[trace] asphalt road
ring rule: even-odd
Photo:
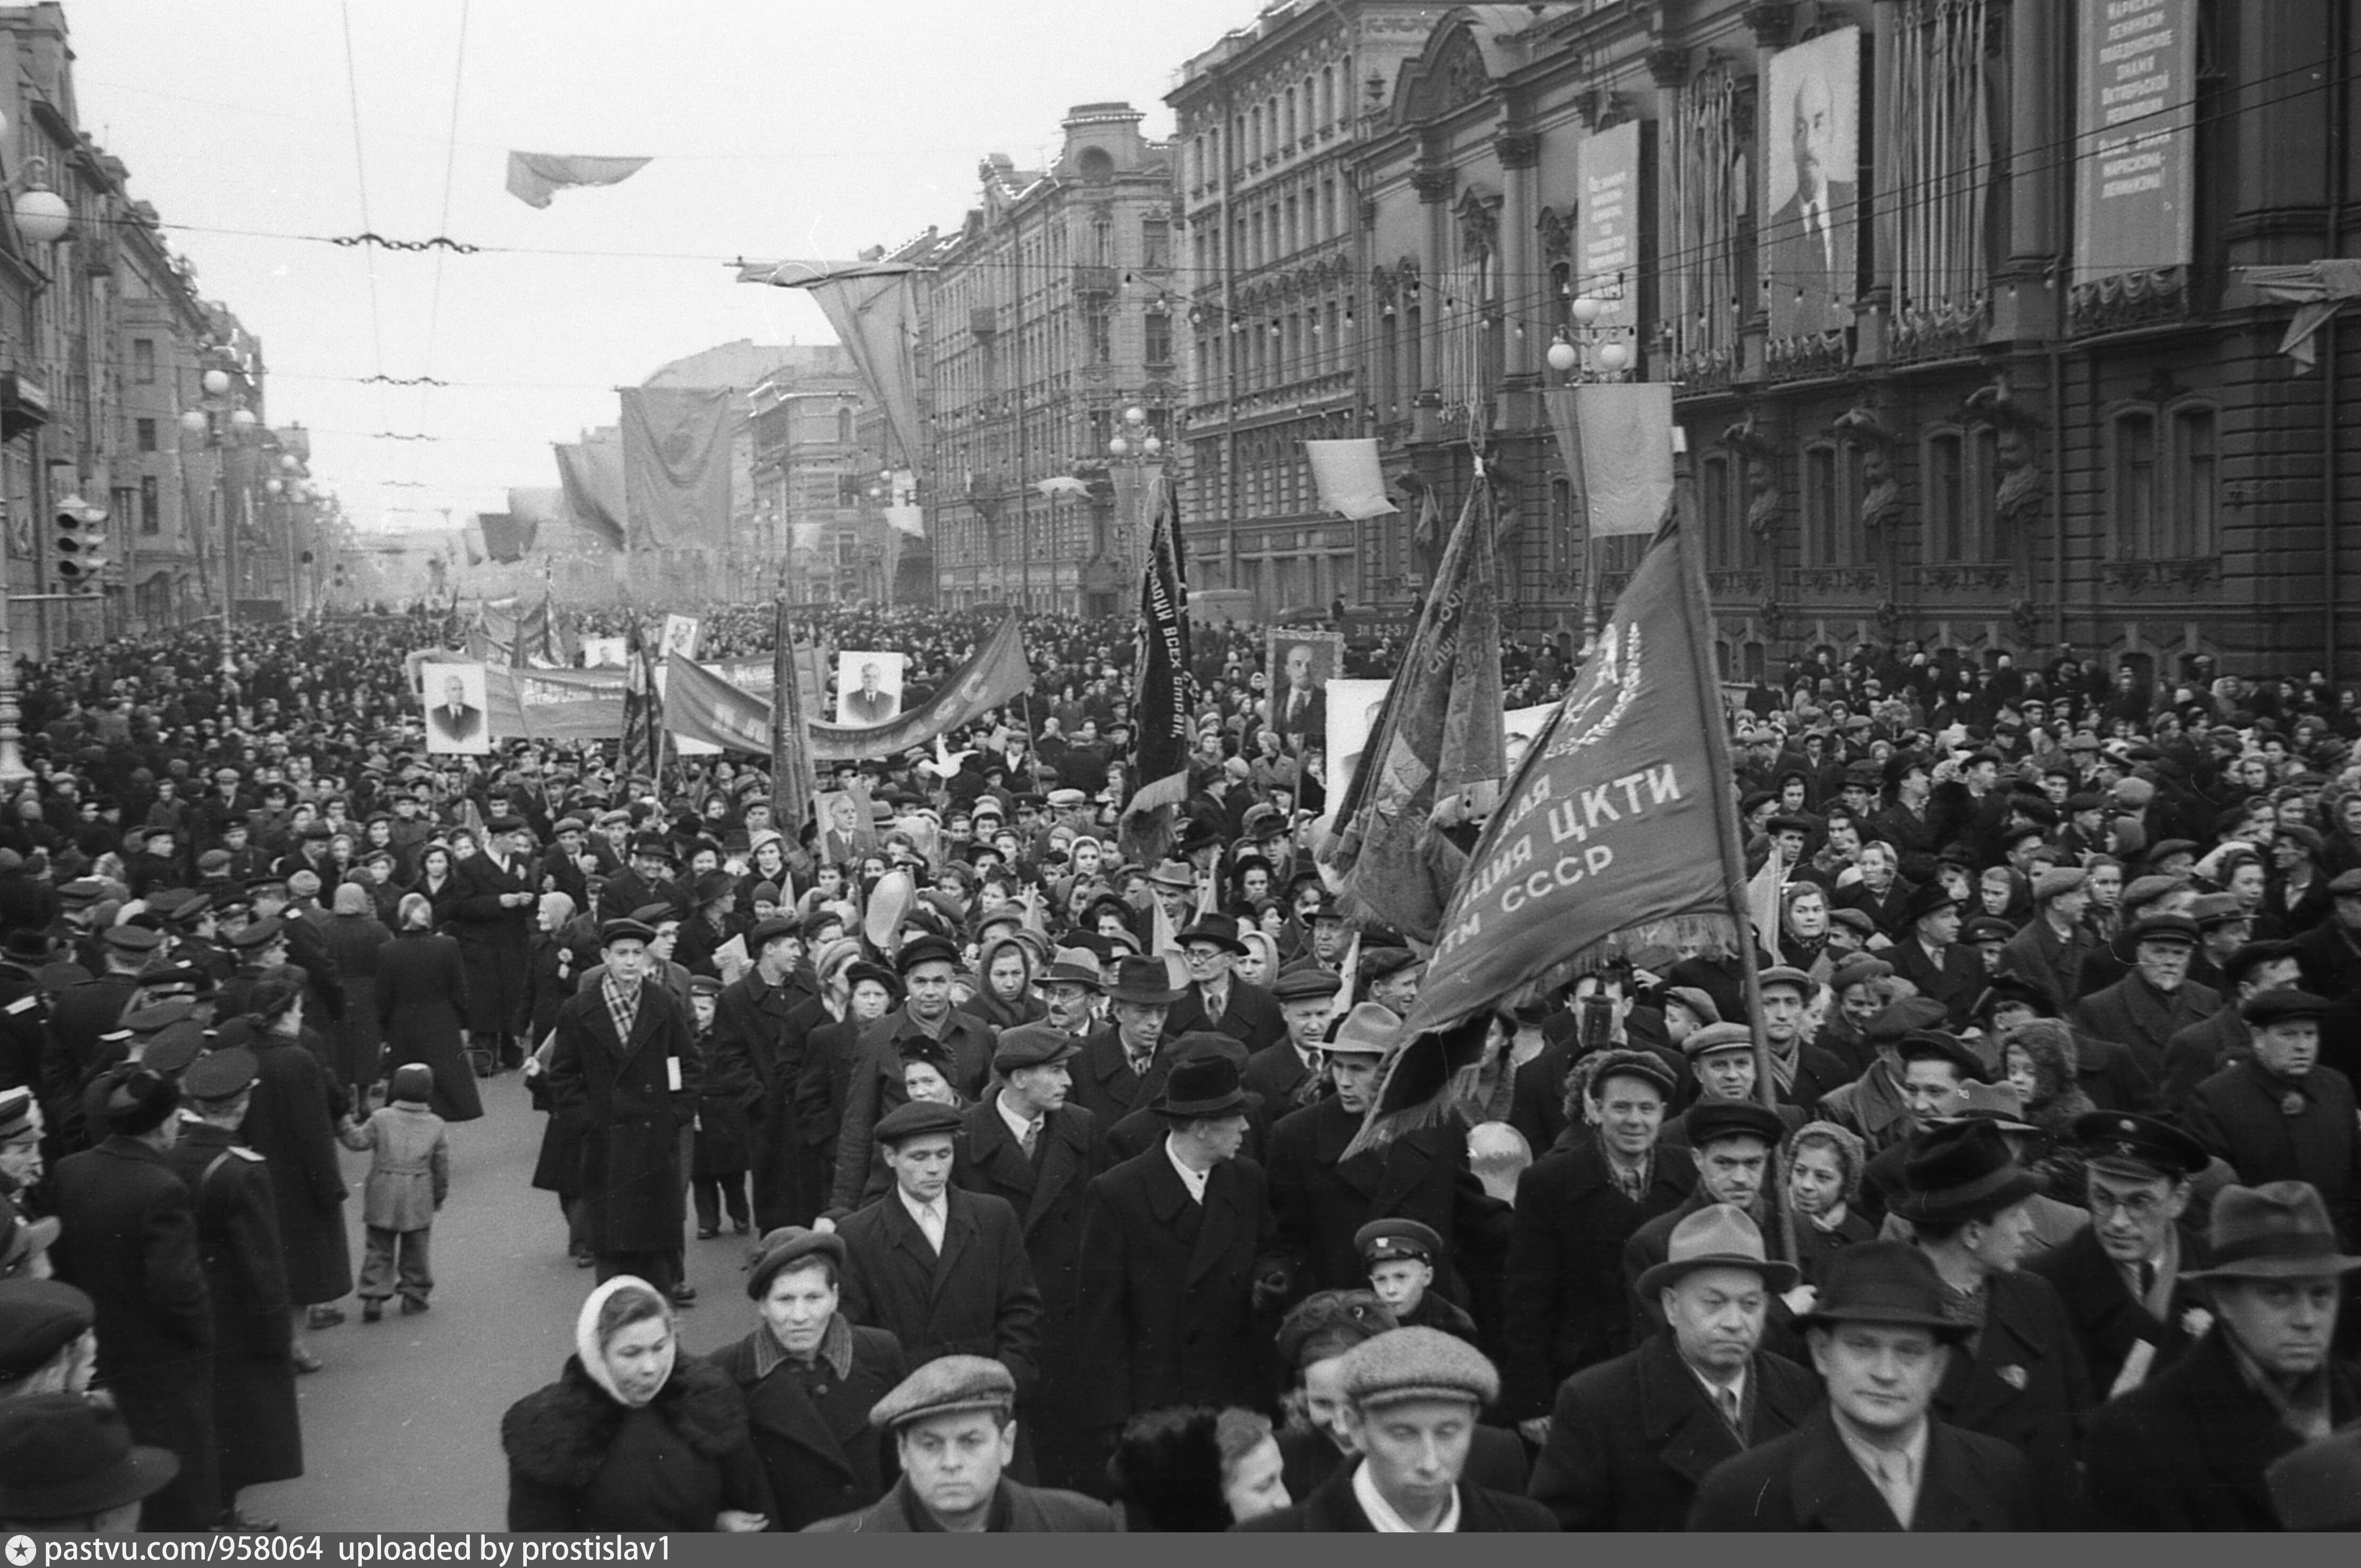
[[[572,1349],[574,1321],[594,1278],[567,1257],[556,1199],[528,1186],[544,1122],[514,1073],[485,1083],[486,1116],[452,1128],[453,1190],[434,1228],[432,1259],[436,1283],[429,1313],[403,1318],[393,1302],[380,1323],[362,1323],[357,1298],[346,1298],[347,1323],[308,1336],[324,1370],[299,1378],[306,1475],[241,1494],[241,1508],[295,1530],[500,1530],[505,1524],[506,1473],[499,1438],[500,1418],[513,1401],[555,1377]],[[742,1335],[754,1321],[740,1283],[746,1244],[725,1223],[721,1238],[687,1242],[689,1274],[701,1299],[683,1319],[686,1348],[708,1352]],[[345,1154],[355,1273],[363,1251],[358,1213],[366,1156]]]

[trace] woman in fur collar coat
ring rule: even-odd
[[[592,1291],[577,1322],[577,1350],[558,1380],[515,1403],[502,1418],[501,1435],[510,1467],[509,1530],[543,1531],[756,1531],[767,1529],[772,1502],[738,1387],[719,1368],[678,1348],[671,1307],[650,1284],[631,1276],[618,1276]]]

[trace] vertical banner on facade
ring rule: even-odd
[[[1653,182],[1649,167],[1653,125],[1635,120],[1591,134],[1579,147],[1577,170],[1580,193],[1577,217],[1576,291],[1603,303],[1597,326],[1629,335],[1636,330],[1642,316],[1641,283],[1651,260],[1646,251],[1653,207]]]
[[[2190,261],[2192,244],[2197,0],[2112,0],[2081,5],[2075,180],[2077,191],[2075,280],[2078,284],[2114,275],[2180,266]]]
[[[1861,28],[1844,27],[1772,55],[1765,94],[1766,217],[1758,230],[1760,271],[1766,298],[1770,337],[1779,341],[1850,327],[1859,267],[1858,185],[1863,41]]]
[[[622,461],[631,547],[642,549],[724,545],[727,542],[731,503],[731,424],[734,397],[728,389],[635,387],[620,392]]]

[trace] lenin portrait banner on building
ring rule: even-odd
[[[1765,105],[1766,215],[1757,236],[1770,337],[1785,341],[1851,326],[1859,266],[1858,189],[1863,37],[1859,27],[1842,27],[1772,55]]]
[[[2192,243],[2197,0],[2114,0],[2081,7],[2075,181],[2077,192],[2075,283],[2180,266],[2190,261]]]

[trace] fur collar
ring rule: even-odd
[[[593,1481],[628,1411],[592,1382],[575,1357],[569,1357],[560,1379],[516,1402],[501,1420],[501,1443],[513,1468],[531,1480],[563,1488],[579,1488]],[[664,1420],[696,1453],[715,1459],[748,1444],[750,1432],[742,1400],[729,1376],[704,1358],[682,1352],[670,1379],[646,1409]]]

